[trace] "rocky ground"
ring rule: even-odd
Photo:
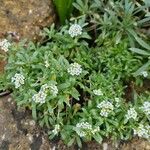
[[[58,140],[49,141],[46,132],[43,130],[32,120],[31,113],[29,110],[21,109],[17,109],[16,105],[14,101],[11,97],[11,96],[0,97],[0,150],[78,150],[78,146],[75,146],[68,148],[60,141]],[[94,142],[86,143],[83,144],[83,146],[82,150],[150,150],[150,143],[147,141],[140,139],[136,138],[129,142],[120,142],[117,144],[113,144],[109,141],[106,141],[102,144],[101,145]]]
[[[52,2],[52,0],[0,0],[0,39],[9,35],[14,36],[19,39],[22,38],[26,38],[30,40],[34,40],[38,39],[39,35],[40,32],[43,27],[48,26],[54,22],[55,15],[54,14]]]

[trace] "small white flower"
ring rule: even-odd
[[[146,115],[150,115],[150,102],[146,101],[143,103],[143,106],[141,108],[144,112]]]
[[[39,93],[33,95],[32,100],[37,103],[41,103],[42,104],[46,102],[46,98],[47,94],[45,92],[41,91],[39,91]]]
[[[3,39],[5,40],[1,40],[0,43],[0,47],[3,51],[8,52],[8,48],[9,48],[11,44],[9,43],[7,39]]]
[[[58,89],[56,85],[52,84],[50,86],[50,90],[53,95],[53,96],[57,96],[58,92]]]
[[[54,130],[52,130],[53,134],[56,135],[59,133],[60,129],[60,125],[58,124],[56,124]]]
[[[87,122],[83,122],[79,123],[75,126],[78,128],[88,129],[92,129],[92,125]]]
[[[46,100],[48,89],[50,89],[50,91],[54,97],[55,96],[58,94],[58,90],[57,86],[53,85],[55,84],[47,85],[49,84],[44,84],[43,86],[42,84],[40,91],[36,94],[34,94],[32,98],[34,102],[35,101],[37,103],[41,103],[42,104],[46,102]]]
[[[91,125],[87,122],[80,122],[82,123],[77,123],[76,126],[76,133],[81,137],[85,137],[87,134],[87,130],[92,130],[92,125]]]
[[[82,27],[81,26],[77,24],[75,24],[71,25],[71,27],[69,29],[69,33],[71,37],[74,37],[82,34]]]
[[[144,75],[142,76],[146,78],[148,76],[148,72],[147,71],[143,71],[142,73],[141,71],[141,75]]]
[[[112,103],[108,101],[103,101],[96,106],[101,109],[100,115],[105,117],[109,117],[108,116],[114,109],[114,107]]]
[[[80,65],[77,63],[73,63],[71,64],[70,65],[68,69],[67,68],[68,73],[72,75],[72,76],[77,75],[77,76],[81,74],[82,72],[82,70],[81,65]]]
[[[11,78],[11,82],[15,84],[15,88],[19,88],[20,86],[24,84],[25,77],[21,74],[20,73],[16,73],[14,76],[14,77]]]
[[[75,130],[77,134],[81,137],[84,137],[88,135],[89,134],[94,134],[99,131],[100,131],[99,127],[98,126],[93,128],[91,124],[87,122],[80,122],[82,123],[77,123],[76,125],[76,129]]]
[[[134,108],[130,108],[127,112],[127,114],[125,116],[127,120],[131,119],[131,118],[135,120],[136,120],[137,116],[137,113]]]
[[[137,127],[139,128],[134,129],[134,135],[138,135],[140,137],[148,139],[150,138],[150,126],[145,126],[142,124],[141,124]]]
[[[93,93],[98,96],[102,96],[103,94],[101,90],[102,89],[96,89],[98,90],[93,90]]]
[[[50,65],[48,61],[46,59],[45,63],[45,67],[48,68]]]
[[[49,88],[48,84],[44,84],[43,86],[42,84],[40,91],[42,91],[46,93],[48,88]]]
[[[50,92],[54,95],[52,96],[56,96],[58,94],[58,90],[57,86],[53,84],[49,85],[48,84],[44,84],[43,86],[42,84],[40,91],[42,91],[46,93],[48,92],[48,89],[50,89]]]

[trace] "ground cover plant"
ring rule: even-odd
[[[5,69],[5,73],[1,80],[3,88],[13,90],[12,94],[19,107],[25,107],[32,110],[32,116],[43,128],[47,128],[50,139],[59,137],[69,146],[77,143],[80,148],[82,145],[82,141],[88,141],[95,140],[100,143],[106,138],[112,139],[113,141],[130,139],[135,136],[150,140],[150,128],[149,124],[150,118],[150,94],[147,90],[139,94],[136,90],[136,86],[141,86],[144,80],[150,78],[149,55],[149,41],[147,37],[140,29],[147,24],[149,20],[149,5],[147,1],[143,2],[123,0],[124,1],[101,1],[97,0],[93,1],[87,0],[84,1],[78,0],[73,3],[74,9],[71,20],[66,20],[66,24],[62,26],[57,27],[53,25],[49,28],[44,29],[42,34],[44,39],[42,43],[35,43],[24,41],[17,44],[10,43],[6,40],[1,41],[0,46],[6,52],[5,57],[8,63]],[[133,86],[130,93],[125,92],[131,82]],[[131,95],[129,99],[126,98],[126,93]]]

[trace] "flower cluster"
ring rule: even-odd
[[[137,113],[134,108],[130,108],[127,112],[127,114],[125,116],[127,120],[131,119],[131,118],[135,120],[136,120],[137,116]]]
[[[70,65],[68,69],[67,68],[68,73],[72,75],[72,76],[77,75],[77,76],[81,74],[82,72],[82,70],[81,65],[80,65],[77,63],[73,63],[71,64]]]
[[[52,84],[48,87],[50,87],[50,90],[53,96],[56,96],[58,93],[58,89],[56,85]]]
[[[41,103],[41,104],[45,103],[47,94],[44,92],[40,90],[38,93],[33,95],[32,100],[37,103]]]
[[[54,97],[55,96],[58,94],[58,90],[57,86],[56,86],[53,84],[52,84],[49,86],[48,84],[44,84],[43,86],[42,84],[40,91],[36,94],[34,94],[32,98],[34,102],[35,101],[37,103],[41,103],[41,104],[45,103],[47,95],[48,89],[50,89],[50,91]]]
[[[82,34],[82,30],[81,26],[77,24],[75,24],[71,25],[71,27],[69,29],[69,35],[72,37],[74,37]]]
[[[101,90],[102,89],[97,89],[93,90],[93,93],[98,96],[102,96],[103,94]]]
[[[11,44],[9,43],[7,39],[3,39],[5,40],[0,41],[0,47],[3,51],[8,52],[8,49]]]
[[[141,108],[144,112],[146,115],[150,115],[150,102],[146,101],[143,103],[143,106]]]
[[[134,108],[130,108],[127,112],[127,114],[125,116],[127,120],[131,119],[131,118],[135,120],[136,120],[137,116],[137,113]]]
[[[147,71],[143,71],[142,73],[141,71],[141,75],[146,78],[148,76],[148,72]]]
[[[60,125],[58,124],[56,124],[54,130],[52,130],[52,132],[55,136],[56,135],[59,133],[60,129]]]
[[[100,130],[98,126],[94,128],[93,129],[92,125],[87,122],[80,122],[82,123],[77,123],[76,126],[76,130],[75,130],[77,134],[81,137],[84,137],[88,135],[89,134],[93,134],[93,135]]]
[[[105,117],[109,117],[108,116],[114,109],[114,107],[112,103],[108,101],[103,101],[96,106],[101,109],[100,115]]]
[[[139,128],[134,129],[134,135],[138,135],[140,137],[148,139],[150,138],[150,126],[146,125],[148,126],[143,126],[145,125],[141,124],[137,127]]]
[[[49,88],[48,84],[44,84],[43,86],[42,84],[40,91],[42,91],[46,93],[48,88]]]
[[[20,73],[16,73],[14,76],[14,77],[11,78],[11,82],[15,84],[15,88],[19,88],[20,86],[24,84],[25,77],[21,74]]]

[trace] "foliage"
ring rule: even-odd
[[[64,24],[66,19],[69,17],[70,17],[71,12],[72,10],[72,6],[73,0],[53,0],[54,4],[55,4],[58,15],[60,20],[61,24]]]
[[[149,23],[150,18],[148,14],[149,3],[146,3],[142,5],[137,2],[132,1],[128,0],[117,0],[119,1],[109,0],[105,1],[105,0],[100,1],[98,0],[90,1],[92,0],[84,0],[86,1],[80,0],[76,0],[76,3],[73,3],[74,7],[78,10],[80,15],[84,15],[90,24],[89,30],[93,30],[95,32],[96,36],[102,36],[104,40],[105,39],[109,37],[111,37],[115,35],[115,38],[116,44],[120,42],[121,39],[128,36],[129,41],[131,46],[134,46],[137,39],[135,39],[133,34],[136,34],[140,40],[141,31],[140,33],[139,28],[139,27],[143,26],[148,23]]]
[[[12,44],[7,53],[7,59],[8,63],[6,67],[5,75],[2,77],[1,82],[7,88],[13,89],[13,96],[16,101],[18,106],[26,107],[32,110],[32,116],[42,127],[46,127],[50,139],[60,137],[69,146],[77,143],[80,148],[82,145],[82,141],[88,141],[95,140],[100,143],[106,138],[114,140],[125,140],[130,139],[136,135],[143,138],[149,139],[150,131],[149,123],[150,119],[150,93],[146,91],[141,94],[137,93],[135,87],[131,93],[126,93],[125,89],[129,87],[124,83],[136,82],[140,80],[142,82],[145,78],[149,79],[149,42],[146,36],[140,34],[139,27],[136,23],[142,18],[135,16],[136,13],[141,12],[144,14],[147,9],[142,4],[138,7],[136,3],[131,2],[127,0],[123,1],[104,1],[94,0],[94,2],[77,0],[74,5],[79,11],[80,16],[71,18],[71,21],[57,30],[53,24],[50,28],[44,28],[43,35],[46,40],[42,43],[35,44],[31,42],[23,41],[18,44]],[[139,76],[135,76],[135,72],[148,61],[145,68],[137,72]],[[127,102],[125,95],[132,94],[132,98]],[[94,35],[91,31],[95,30]]]

